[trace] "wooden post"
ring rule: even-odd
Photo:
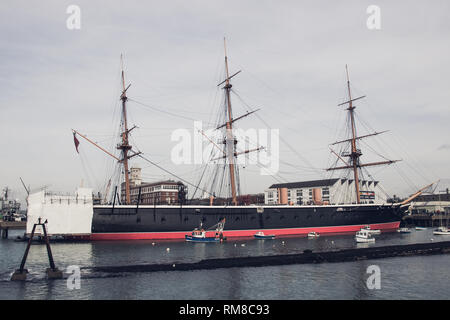
[[[62,278],[62,271],[61,271],[55,266],[48,237],[46,227],[44,222],[42,226],[44,234],[44,237],[47,249],[48,256],[49,260],[50,268],[47,268],[46,271],[48,279],[58,279]]]

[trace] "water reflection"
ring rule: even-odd
[[[83,275],[80,290],[68,290],[65,280],[49,281],[45,279],[45,270],[49,265],[45,246],[40,244],[32,245],[26,267],[30,270],[28,281],[24,283],[9,281],[10,273],[19,266],[25,247],[24,243],[3,239],[0,243],[0,299],[187,299],[364,299],[405,297],[410,298],[437,298],[450,296],[449,286],[450,280],[446,267],[450,262],[450,255],[423,257],[398,258],[340,263],[293,265],[271,267],[237,268],[183,272],[131,273],[112,275]],[[375,244],[357,244],[353,235],[321,236],[314,239],[303,237],[278,238],[274,240],[256,240],[252,238],[230,239],[222,243],[190,243],[182,241],[112,241],[85,243],[59,243],[51,244],[56,266],[64,270],[68,265],[91,266],[115,266],[137,264],[193,262],[205,259],[246,256],[253,256],[298,253],[308,249],[316,252],[342,249],[412,243],[436,241],[446,241],[445,237],[434,236],[431,229],[416,231],[406,234],[393,233],[377,235]],[[367,267],[375,263],[381,267],[381,290],[369,290],[366,285]]]

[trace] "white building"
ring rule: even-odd
[[[265,204],[289,204],[293,205],[332,204],[343,204],[356,203],[356,197],[354,180],[348,179],[327,179],[320,180],[297,182],[279,184],[275,184],[269,187],[265,192]],[[366,181],[360,181],[360,203],[383,203],[384,201],[380,197],[377,189],[378,181]]]
[[[137,167],[131,167],[130,172],[130,184],[133,186],[138,186],[142,183],[141,172],[141,168]]]
[[[91,233],[91,229],[93,213],[93,208],[92,189],[86,188],[78,188],[75,195],[56,195],[48,193],[44,190],[28,195],[28,204],[26,234],[30,235],[32,231],[34,224],[38,222],[40,217],[42,222],[47,221],[47,231],[50,236],[59,236],[57,235],[76,237],[89,237]],[[43,230],[39,225],[35,231],[35,235],[43,235]]]
[[[450,194],[447,188],[446,193],[428,194],[424,194],[420,196],[413,200],[410,204],[409,211],[413,214],[433,214],[437,213],[437,214],[441,213],[450,214]]]

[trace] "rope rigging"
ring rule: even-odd
[[[141,154],[138,154],[137,156],[148,162],[165,172],[173,176],[183,182],[184,182],[189,185],[199,189],[209,194],[209,195],[213,195],[208,191],[199,187],[196,185],[182,178],[170,171],[162,167],[156,163],[145,157]]]

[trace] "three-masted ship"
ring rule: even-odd
[[[225,62],[226,78],[222,83],[225,96],[224,110],[226,123],[221,126],[225,129],[223,155],[229,180],[227,184],[231,188],[229,205],[215,205],[211,203],[206,205],[190,204],[180,200],[177,204],[165,205],[143,205],[139,199],[132,204],[130,193],[129,162],[131,158],[136,156],[143,157],[139,152],[134,152],[129,142],[130,130],[127,123],[127,87],[122,67],[122,124],[121,143],[117,147],[121,154],[120,158],[102,149],[123,165],[125,193],[119,205],[115,198],[112,204],[93,205],[93,214],[91,240],[143,239],[184,239],[200,222],[204,225],[213,225],[224,219],[228,222],[223,234],[227,237],[251,237],[258,232],[279,236],[305,235],[314,231],[319,234],[355,232],[366,226],[384,231],[392,231],[398,229],[404,210],[403,204],[386,204],[361,203],[361,193],[359,171],[364,167],[394,163],[395,159],[372,163],[363,163],[359,160],[362,153],[358,146],[359,140],[378,133],[362,136],[357,135],[354,116],[354,102],[364,97],[352,98],[347,69],[348,100],[340,105],[346,105],[351,127],[351,137],[335,144],[350,143],[350,151],[339,154],[333,151],[343,164],[327,170],[339,170],[350,169],[353,173],[355,198],[356,202],[349,204],[306,205],[240,205],[238,201],[238,179],[236,158],[241,154],[245,154],[250,151],[236,152],[236,139],[233,134],[234,122],[241,117],[233,118],[230,94],[232,86],[230,81],[238,72],[230,76],[228,70],[228,59],[225,47]],[[74,130],[74,136],[78,135],[83,138],[88,139]]]

